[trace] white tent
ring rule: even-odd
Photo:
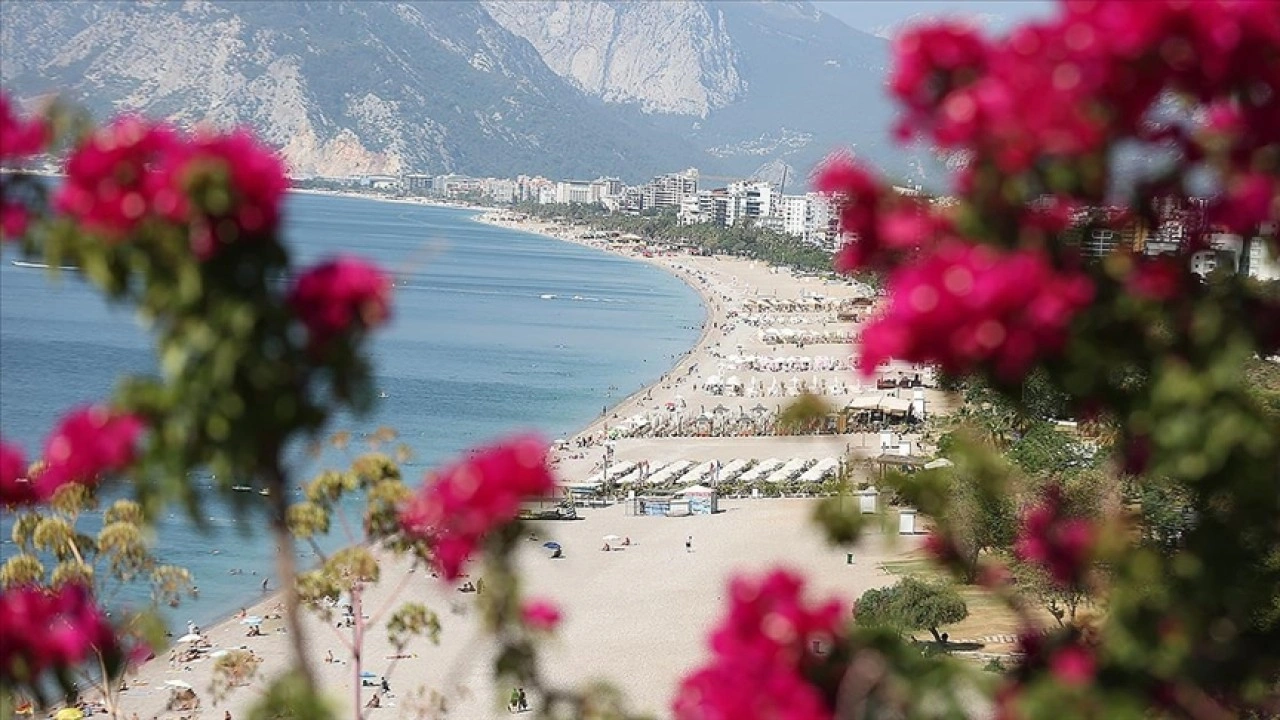
[[[801,459],[792,459],[783,465],[765,478],[765,482],[774,483],[786,482],[796,476],[808,461]]]
[[[828,476],[833,474],[839,468],[839,461],[833,458],[825,458],[820,460],[812,467],[802,473],[798,479],[802,483],[813,483],[822,481]]]
[[[654,485],[661,485],[683,474],[686,470],[694,465],[693,461],[683,460],[679,460],[674,462],[658,471],[651,474],[648,483]]]
[[[685,488],[675,493],[675,495],[696,494],[706,494],[714,492],[713,489],[699,484],[695,484]]]
[[[746,472],[739,478],[742,483],[752,483],[759,480],[769,473],[783,465],[783,461],[775,458],[770,458],[765,460]]]
[[[743,459],[734,459],[725,464],[720,471],[720,478],[721,482],[731,481],[739,475],[743,473],[751,461]]]

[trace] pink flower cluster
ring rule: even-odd
[[[1093,642],[1087,638],[1087,633],[1072,631],[1056,637],[1047,637],[1043,632],[1033,629],[1024,629],[1018,636],[1017,648],[1023,659],[1014,674],[1007,677],[995,695],[997,720],[1013,720],[1025,716],[1018,712],[1017,702],[1021,696],[1025,684],[1039,673],[1046,673],[1063,686],[1071,688],[1082,688],[1090,686],[1096,678],[1098,671],[1098,659]]]
[[[143,423],[134,416],[112,412],[100,405],[76,409],[64,417],[47,441],[41,469],[29,477],[21,452],[15,447],[0,443],[0,505],[19,505],[46,501],[61,487],[69,483],[94,484],[105,474],[121,471],[133,461],[138,438],[143,429]]]
[[[9,162],[23,159],[40,152],[50,140],[50,133],[47,124],[39,117],[24,121],[14,113],[10,99],[4,93],[0,93],[0,162]]]
[[[186,146],[183,159],[177,167],[174,185],[185,189],[188,196],[204,182],[222,180],[229,182],[235,196],[226,207],[215,207],[206,202],[194,216],[195,225],[191,244],[197,257],[203,260],[215,256],[223,245],[233,244],[245,238],[259,237],[274,230],[279,222],[280,205],[288,188],[288,182],[284,166],[277,156],[259,143],[252,134],[242,129],[226,135],[201,137]]]
[[[56,590],[28,586],[5,589],[0,595],[0,685],[31,684],[48,671],[73,667],[98,654],[111,655],[117,651],[118,645],[112,628],[86,588],[77,584],[67,584]]]
[[[521,605],[521,620],[525,626],[535,631],[550,632],[557,627],[562,617],[561,612],[557,606],[549,601],[536,599],[527,601]]]
[[[19,161],[41,151],[49,141],[50,133],[47,124],[39,117],[24,121],[14,113],[8,97],[0,92],[0,163],[7,164]],[[17,241],[25,235],[29,221],[29,209],[21,203],[12,201],[3,187],[5,181],[0,178],[0,242]]]
[[[490,532],[517,517],[522,499],[547,495],[555,490],[555,481],[547,463],[547,444],[537,437],[525,435],[516,437],[475,451],[471,457],[440,470],[400,511],[401,526],[407,535],[427,540],[431,545],[436,568],[449,580],[458,579],[464,565]]]
[[[868,374],[887,359],[898,358],[917,363],[936,363],[949,373],[962,373],[989,363],[998,375],[1009,378],[1021,377],[1037,360],[1060,349],[1068,336],[1068,327],[1076,313],[1092,300],[1093,286],[1085,276],[1056,271],[1042,254],[1028,250],[1002,254],[989,247],[947,242],[914,264],[898,268],[888,282],[889,299],[888,309],[866,327],[861,336],[860,370]]]
[[[835,687],[822,687],[813,679],[825,660],[814,652],[814,642],[830,650],[842,636],[841,622],[848,612],[835,599],[816,605],[805,603],[801,576],[778,569],[760,579],[736,578],[730,585],[729,614],[711,636],[712,661],[685,678],[673,703],[674,716],[683,720],[826,720],[832,717]]]
[[[322,347],[335,337],[348,332],[356,323],[365,328],[373,328],[383,323],[389,315],[390,279],[378,268],[355,258],[341,257],[311,268],[298,278],[289,295],[289,303],[307,329],[313,346]]]
[[[1063,15],[1050,21],[1023,26],[999,42],[987,42],[967,27],[941,22],[912,29],[898,38],[891,90],[907,110],[900,129],[903,136],[926,135],[941,147],[970,149],[993,159],[1006,173],[1027,170],[1040,155],[1071,155],[1092,152],[1114,138],[1137,135],[1153,101],[1168,88],[1204,101],[1236,92],[1253,100],[1246,111],[1249,126],[1269,128],[1259,140],[1274,142],[1280,138],[1280,83],[1275,74],[1274,48],[1280,45],[1280,8],[1271,2],[1181,2],[1177,0],[1124,1],[1066,3]]]
[[[282,162],[244,130],[227,135],[186,138],[171,127],[127,115],[98,130],[75,149],[66,164],[66,179],[55,197],[55,207],[89,229],[120,241],[150,218],[191,225],[193,252],[204,261],[216,255],[222,247],[273,232],[279,222],[279,207],[288,185]],[[207,192],[212,182],[226,191]]]
[[[121,238],[152,215],[173,216],[183,205],[183,197],[179,189],[166,182],[166,174],[159,169],[173,157],[181,143],[178,134],[169,127],[150,123],[134,116],[123,116],[100,129],[78,146],[65,164],[66,179],[57,192],[54,203],[57,210],[73,217],[87,228],[113,238]]]
[[[1013,550],[1021,560],[1041,565],[1055,581],[1063,585],[1077,585],[1084,579],[1097,539],[1097,531],[1093,523],[1086,519],[1067,515],[1061,489],[1051,485],[1044,493],[1041,503],[1025,513],[1019,535]]]
[[[838,154],[828,159],[819,170],[814,183],[817,191],[834,196],[840,210],[840,229],[846,240],[835,260],[836,270],[847,272],[866,267],[885,267],[908,253],[937,240],[950,230],[950,224],[943,218],[929,211],[928,207],[914,198],[901,196],[881,184],[866,170],[857,164],[846,154]]]

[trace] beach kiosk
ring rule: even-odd
[[[717,494],[716,490],[702,485],[693,485],[676,493],[676,497],[682,497],[687,500],[689,515],[707,515],[718,512]]]

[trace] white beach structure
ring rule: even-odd
[[[783,461],[775,458],[769,458],[761,462],[741,475],[739,480],[744,483],[753,483],[758,481],[770,473],[783,465]]]
[[[651,474],[648,483],[651,485],[660,485],[668,482],[681,475],[694,465],[693,461],[685,460],[680,460],[674,462],[658,471]]]
[[[764,479],[767,483],[779,483],[788,481],[798,476],[808,461],[804,459],[793,459],[787,462]]]

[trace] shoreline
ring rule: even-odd
[[[658,268],[681,281],[697,295],[704,311],[704,316],[699,336],[689,348],[681,354],[672,366],[660,375],[658,379],[640,388],[611,405],[606,405],[606,411],[593,419],[584,427],[568,437],[575,438],[591,435],[607,426],[612,415],[624,414],[623,408],[635,405],[637,401],[659,387],[668,378],[676,375],[682,370],[697,364],[691,362],[701,351],[705,351],[715,326],[724,322],[727,318],[720,305],[711,294],[686,271],[671,264],[662,262],[657,257],[647,258],[630,254],[604,244],[603,246],[567,237],[561,237],[546,231],[496,221],[489,216],[495,211],[487,210],[471,218],[473,222],[526,233],[553,240],[590,248],[624,259],[644,263]]]

